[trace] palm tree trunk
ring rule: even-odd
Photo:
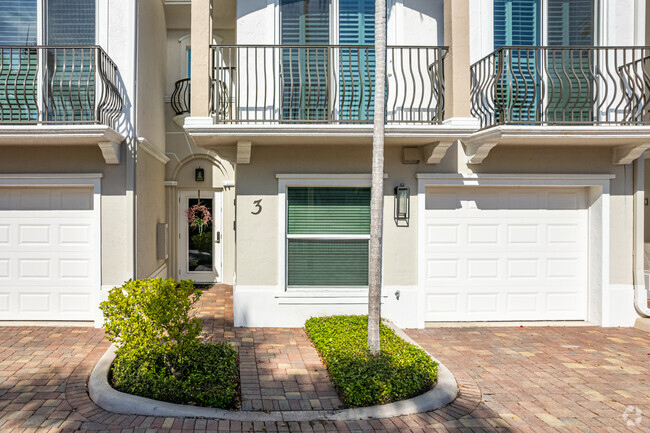
[[[383,220],[383,191],[385,116],[384,100],[385,96],[386,54],[386,0],[375,0],[375,54],[376,64],[375,68],[374,117],[372,165],[371,214],[371,221],[369,247],[369,282],[368,305],[368,348],[372,356],[380,355],[380,342],[379,333],[381,313],[380,308],[380,302],[382,283],[382,242]]]

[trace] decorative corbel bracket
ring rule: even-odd
[[[448,150],[454,142],[452,139],[448,141],[440,141],[429,144],[423,146],[424,159],[424,163],[429,164],[438,164],[443,159],[446,154]]]
[[[252,145],[251,141],[238,141],[236,145],[237,149],[236,164],[249,164],[250,162]]]
[[[106,164],[119,165],[120,161],[120,155],[121,143],[112,141],[100,141],[98,144],[104,158]]]
[[[621,145],[613,147],[612,155],[613,155],[612,161],[614,165],[623,165],[631,163],[638,158],[648,149],[650,149],[650,143],[646,143],[642,144],[635,144]]]
[[[463,142],[464,151],[467,157],[467,164],[478,164],[482,163],[489,153],[497,144],[496,142],[477,142],[467,143]]]

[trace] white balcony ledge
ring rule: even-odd
[[[74,145],[91,146],[98,146],[107,164],[120,164],[120,149],[125,137],[106,125],[46,125],[42,124],[14,125],[1,124],[0,129],[0,146],[49,146],[53,147]]]
[[[642,155],[644,151],[650,147],[650,126],[547,126],[517,125],[504,125],[493,127],[475,132],[462,140],[469,163],[474,164],[481,163],[488,155],[490,150],[497,146],[603,146],[612,148],[612,163],[616,165],[627,164]]]
[[[185,123],[184,128],[195,144],[201,147],[223,146],[234,145],[242,141],[249,141],[254,145],[372,145],[373,124],[219,124],[211,124],[195,122],[188,118]],[[388,124],[385,129],[385,145],[424,145],[439,141],[456,140],[467,137],[477,129],[473,126],[460,126],[440,124],[414,125]]]

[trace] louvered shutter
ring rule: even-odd
[[[591,110],[592,100],[595,90],[595,79],[592,72],[594,61],[592,50],[570,49],[572,50],[550,50],[548,59],[549,71],[548,120],[559,122],[581,122],[588,121],[592,115]],[[563,47],[570,46],[592,46],[594,41],[593,22],[593,0],[548,0],[548,45],[553,46]]]
[[[281,48],[282,119],[287,120],[327,120],[328,108],[328,90],[327,86],[328,58],[328,51],[327,46],[330,42],[329,29],[329,0],[280,0],[280,7],[281,26],[280,31],[282,45],[319,45],[318,47],[308,48],[285,47]]]
[[[537,72],[538,58],[535,50],[523,48],[506,51],[497,61],[504,64],[497,64],[497,68],[502,68],[503,73],[496,84],[496,94],[497,116],[498,120],[522,122],[539,120],[539,76]],[[540,35],[540,0],[494,0],[494,41],[495,49],[505,46],[534,46],[539,45]]]
[[[339,59],[340,64],[339,107],[341,120],[372,120],[374,112],[374,86],[375,54],[374,49],[341,48]],[[339,44],[344,45],[374,45],[375,39],[375,15],[374,0],[339,0]]]
[[[0,121],[15,122],[37,120],[38,113],[37,94],[37,70],[38,54],[36,49],[2,48],[0,52],[0,105]],[[0,0],[0,45],[16,45],[25,46],[36,45],[37,31],[37,0]]]
[[[287,193],[287,282],[289,287],[339,287],[368,286],[368,236],[370,232],[370,188],[359,188],[291,187]]]

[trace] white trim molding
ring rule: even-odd
[[[142,137],[138,137],[138,148],[144,151],[151,156],[163,164],[166,164],[170,159],[160,150],[155,146],[149,142],[146,138]]]
[[[425,315],[424,283],[426,278],[424,265],[426,230],[425,218],[426,212],[426,187],[454,186],[461,187],[491,186],[514,187],[585,187],[591,199],[588,209],[589,235],[588,266],[588,277],[589,283],[588,294],[587,321],[604,326],[616,326],[620,318],[611,316],[611,289],[609,281],[610,258],[609,254],[610,238],[610,181],[616,177],[611,174],[458,174],[419,173],[415,175],[418,181],[417,221],[418,229],[418,281],[419,293],[417,317],[418,326],[423,327]]]

